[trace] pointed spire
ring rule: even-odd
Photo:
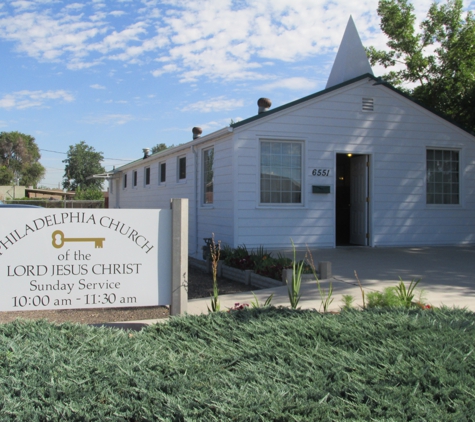
[[[326,87],[328,88],[347,81],[367,73],[373,74],[372,70],[352,17],[350,16],[345,32],[332,68]]]

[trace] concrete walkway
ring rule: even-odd
[[[331,281],[333,288],[333,301],[330,310],[339,310],[342,304],[341,299],[344,294],[354,295],[356,306],[362,305],[361,291],[356,281],[355,270],[365,291],[377,290],[382,291],[385,287],[397,285],[400,276],[407,284],[413,279],[421,279],[417,291],[423,290],[423,297],[426,303],[436,306],[444,305],[462,307],[475,311],[475,246],[460,247],[382,248],[352,247],[339,247],[335,249],[317,249],[311,251],[315,265],[320,261],[330,261],[332,265],[332,279],[321,280],[321,285],[326,291]],[[319,309],[322,304],[315,280],[302,283],[300,307],[304,309]],[[260,302],[264,302],[269,295],[274,294],[272,304],[276,306],[289,306],[287,286],[254,291]],[[251,303],[254,299],[251,292],[220,296],[221,309],[225,310],[234,306],[235,303]],[[202,313],[208,313],[209,299],[188,300],[188,314],[198,315]],[[160,320],[136,321],[143,323],[154,323]],[[297,258],[304,258],[305,252],[299,251]],[[286,251],[286,255],[291,256],[291,251]]]

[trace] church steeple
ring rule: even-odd
[[[337,54],[327,83],[326,88],[329,88],[367,73],[374,74],[367,57],[352,17],[350,16],[346,29]]]

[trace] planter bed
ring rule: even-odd
[[[281,281],[280,281],[251,272],[250,277],[250,279],[251,285],[256,287],[263,288],[279,287],[285,284]]]
[[[281,281],[277,280],[254,273],[252,270],[242,270],[224,265],[224,261],[220,261],[218,264],[217,276],[221,277],[253,287],[264,288],[278,287],[286,284],[286,279],[290,281],[292,277],[292,269],[287,269],[283,270],[282,279]],[[189,265],[203,270],[204,271],[211,272],[211,264],[209,260],[205,261],[189,257]],[[327,279],[331,271],[330,263],[323,263],[319,263],[319,268],[320,272],[316,272],[319,279],[324,279],[320,276],[322,268],[326,271]],[[316,280],[314,274],[301,274],[302,281]],[[326,265],[326,267],[322,267],[322,264]]]

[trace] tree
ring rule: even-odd
[[[98,190],[102,189],[102,180],[98,179],[87,179],[92,175],[106,172],[105,171],[104,167],[100,164],[103,159],[103,153],[95,151],[93,147],[87,145],[84,140],[81,142],[75,145],[71,145],[67,154],[67,159],[63,160],[63,163],[66,163],[63,183],[63,187],[69,191],[73,191],[78,189],[85,190],[89,188],[94,188]]]
[[[18,178],[19,184],[25,186],[36,186],[43,177],[46,169],[38,162],[41,157],[39,149],[34,137],[15,131],[13,132],[0,132],[0,185],[10,185],[16,183]]]
[[[76,200],[104,200],[104,197],[102,191],[96,187],[90,187],[83,190],[82,189],[78,187],[75,194],[73,199]]]
[[[169,146],[168,146],[164,143],[160,143],[151,148],[151,149],[152,154],[154,154],[162,151],[166,149],[174,147],[174,145],[173,144]]]
[[[406,0],[380,0],[377,13],[381,18],[381,29],[389,37],[389,51],[379,51],[372,47],[366,49],[372,65],[378,63],[387,68],[402,64],[402,69],[389,71],[383,78],[410,95],[417,101],[430,108],[443,113],[468,129],[475,130],[475,20],[472,12],[463,13],[463,0],[447,0],[446,4],[433,3],[428,12],[426,19],[420,24],[420,33],[414,28],[416,19],[413,5]],[[409,88],[404,84],[410,84]]]

